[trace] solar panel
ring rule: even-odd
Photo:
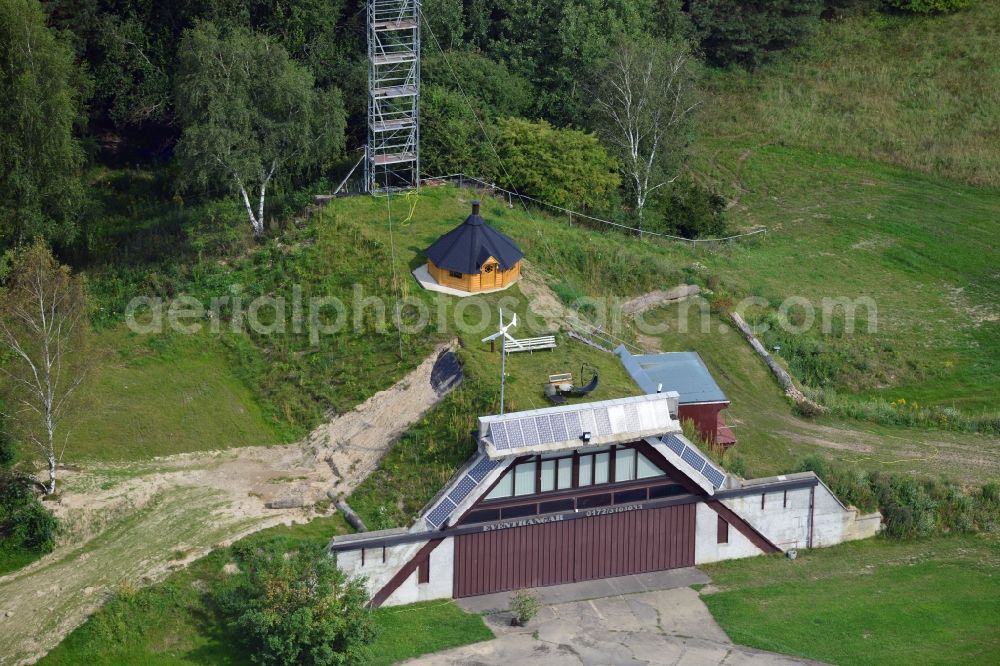
[[[539,416],[534,419],[538,435],[538,439],[540,443],[547,444],[555,441],[552,436],[552,431],[550,419],[548,416]]]
[[[626,405],[625,410],[626,426],[629,431],[637,431],[641,430],[640,420],[638,410],[635,405]]]
[[[695,469],[700,472],[705,464],[705,459],[693,449],[691,447],[687,447],[681,455],[682,459],[689,464]]]
[[[507,431],[509,444],[509,448],[514,449],[520,448],[524,446],[524,440],[520,426],[519,421],[515,420],[506,422]]]
[[[519,419],[518,422],[522,430],[524,446],[532,446],[539,443],[539,436],[535,424],[535,418],[525,418],[523,419]]]
[[[510,446],[504,422],[497,422],[490,425],[490,432],[495,448],[499,450],[509,449]]]
[[[597,428],[596,428],[599,435],[605,436],[613,434],[613,433],[607,408],[601,408],[593,410]]]
[[[456,507],[456,505],[447,498],[444,498],[438,506],[427,516],[426,520],[432,527],[437,528],[442,524]]]
[[[579,413],[575,412],[568,412],[564,415],[565,419],[567,439],[574,439],[578,437],[583,433]]]
[[[710,464],[706,464],[702,472],[702,473],[712,484],[716,488],[720,488],[724,482],[725,476],[722,472]]]
[[[563,414],[552,414],[549,418],[554,440],[552,441],[567,441],[569,438]]]
[[[500,464],[500,461],[494,461],[485,456],[476,463],[468,473],[476,482],[482,481],[488,474]]]
[[[681,455],[686,445],[674,435],[669,435],[661,440],[667,447],[677,455]]]
[[[477,484],[472,478],[467,475],[465,475],[456,485],[448,497],[456,506],[470,494]]]

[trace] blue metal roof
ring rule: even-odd
[[[662,385],[662,391],[678,391],[680,404],[729,402],[697,352],[674,352],[640,355],[633,355],[622,345],[615,350],[624,366],[638,386],[647,393],[656,393],[658,386]]]

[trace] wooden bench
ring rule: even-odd
[[[549,335],[531,338],[517,339],[513,342],[509,340],[505,343],[505,349],[507,353],[528,351],[532,352],[537,350],[552,349],[556,348],[556,341],[554,335]]]

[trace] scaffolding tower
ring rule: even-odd
[[[368,112],[368,130],[365,160],[365,190],[372,193],[419,187],[419,100],[420,78],[420,0],[368,0],[367,9],[368,21],[369,89]]]

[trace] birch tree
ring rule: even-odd
[[[242,29],[230,29],[224,34],[211,22],[202,22],[186,32],[180,43],[176,107],[183,131],[176,151],[185,169],[184,181],[207,188],[226,186],[240,197],[255,235],[263,235],[265,206],[267,191],[279,175],[290,179],[332,160],[344,146],[345,111],[338,89],[318,90],[308,69],[290,60],[284,49],[267,36]]]
[[[600,134],[620,162],[624,186],[628,192],[641,230],[646,209],[652,195],[678,178],[682,164],[692,115],[699,104],[695,85],[697,64],[687,45],[679,42],[664,43],[653,40],[621,40],[612,50],[598,77],[594,98]]]
[[[80,118],[83,77],[74,60],[72,48],[62,37],[47,27],[45,10],[37,0],[1,0],[0,5],[0,158],[0,253],[38,235],[63,244],[70,242],[77,232],[77,215],[84,198],[80,174],[85,154],[74,134],[74,123]]]
[[[8,286],[0,293],[0,340],[6,352],[0,360],[0,369],[6,380],[5,387],[10,395],[7,402],[12,407],[19,430],[47,461],[48,483],[42,485],[46,494],[56,493],[57,468],[62,461],[69,439],[61,427],[70,401],[83,378],[84,343],[86,330],[84,294],[82,280],[56,261],[42,240],[20,251],[11,270]]]

